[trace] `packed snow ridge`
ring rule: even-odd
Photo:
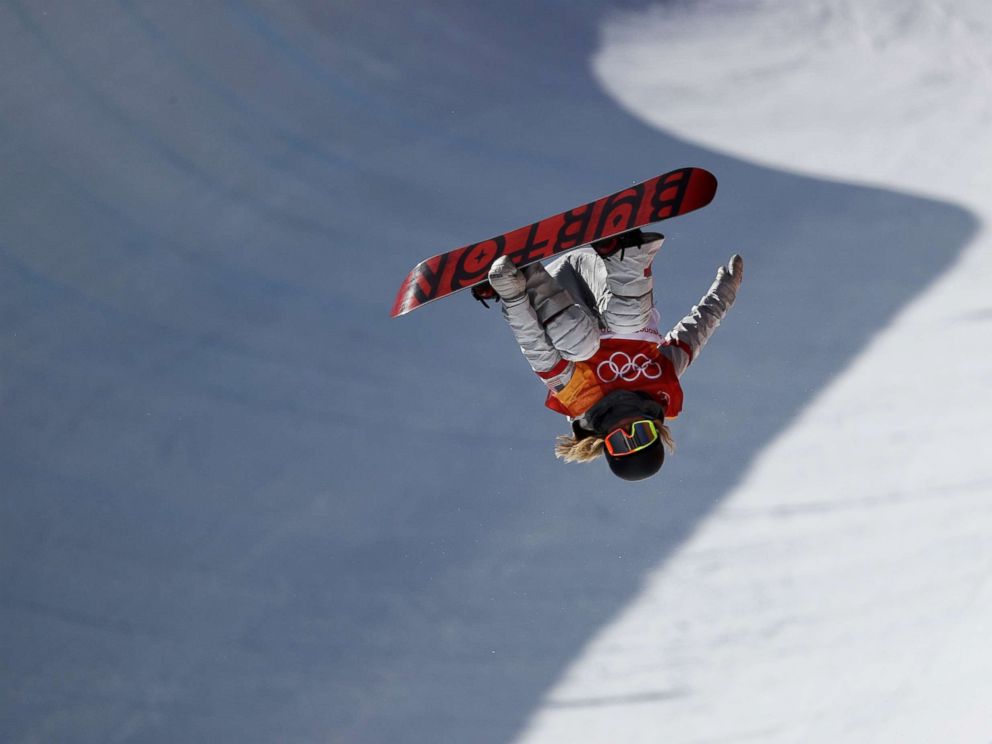
[[[992,300],[992,242],[983,226],[957,261],[893,320],[760,456],[723,504],[711,514],[678,554],[653,573],[639,596],[593,639],[549,694],[519,742],[571,741],[972,742],[992,740],[992,648],[986,638],[992,623],[992,440],[987,424],[992,405]],[[992,6],[979,0],[891,2],[723,2],[715,0],[614,15],[592,64],[600,83],[624,108],[642,120],[723,152],[778,168],[920,194],[961,204],[989,225],[992,216]],[[836,243],[857,240],[865,225],[836,224]],[[816,256],[811,256],[808,281],[817,280]],[[614,701],[597,707],[568,701]]]

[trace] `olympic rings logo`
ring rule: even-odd
[[[639,353],[632,358],[624,352],[618,350],[597,366],[596,371],[598,378],[605,383],[611,383],[620,380],[627,382],[634,382],[643,377],[649,380],[657,380],[663,375],[662,367],[656,362],[643,353]]]

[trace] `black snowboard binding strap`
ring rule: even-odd
[[[472,296],[488,309],[490,307],[486,300],[499,301],[498,295],[489,282],[486,281],[482,283],[474,286],[471,289]]]
[[[592,243],[591,246],[601,258],[607,258],[619,252],[621,261],[624,257],[626,248],[637,247],[645,243],[662,239],[663,235],[659,233],[644,233],[639,228]]]

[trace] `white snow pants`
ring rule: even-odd
[[[605,333],[626,334],[635,333],[658,321],[653,305],[651,263],[664,239],[625,249],[622,259],[619,253],[603,259],[590,248],[581,249],[554,261],[546,267],[539,263],[521,269],[526,279],[526,293],[517,302],[503,303],[503,313],[532,369],[539,374],[560,368],[563,362],[583,361],[594,355],[599,348],[600,336]]]

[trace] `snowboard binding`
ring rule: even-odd
[[[499,297],[492,285],[487,280],[472,287],[471,290],[472,296],[488,309],[490,307],[487,301],[498,301]]]
[[[624,257],[626,249],[638,247],[646,243],[662,240],[664,236],[660,233],[650,232],[645,232],[638,228],[590,244],[599,256],[605,259],[613,256],[619,252],[621,261]],[[470,288],[472,296],[488,309],[489,305],[487,301],[500,301],[499,295],[487,280]]]
[[[663,239],[663,235],[659,233],[644,232],[638,228],[592,243],[591,246],[599,256],[605,259],[614,255],[619,251],[621,260],[623,260],[626,248],[633,248],[649,242]]]

